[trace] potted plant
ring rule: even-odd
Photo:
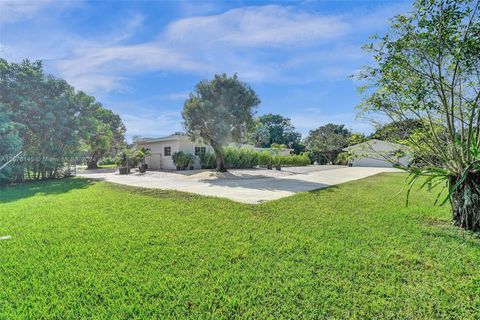
[[[179,151],[172,154],[172,160],[176,166],[177,170],[184,170],[187,168],[193,168],[194,159],[195,159],[194,155],[189,153],[188,154],[183,152],[184,151]]]
[[[174,164],[175,164],[176,168],[176,170],[181,170],[183,166],[184,160],[184,152],[180,151],[173,153],[171,157]]]
[[[146,157],[151,155],[151,153],[150,149],[144,146],[142,146],[137,152],[137,157],[139,161],[141,164],[139,167],[139,172],[141,173],[145,173],[147,169],[147,164],[145,163],[145,159]]]
[[[276,164],[275,165],[276,170],[280,171],[281,169],[281,167],[280,156],[275,156],[274,159]]]
[[[128,149],[124,149],[117,157],[117,164],[119,167],[119,174],[123,175],[128,174],[129,174],[131,170],[130,163],[130,157],[131,151]]]
[[[193,154],[189,153],[187,154],[186,155],[186,167],[189,167],[190,170],[193,170],[194,168],[194,164],[195,156]]]
[[[261,152],[258,157],[258,161],[259,165],[264,166],[269,170],[272,170],[272,156],[270,152],[266,151],[262,152]]]
[[[275,166],[276,170],[281,170],[281,162],[280,151],[286,148],[286,146],[284,145],[273,143],[270,148],[273,155],[273,161],[275,162]]]

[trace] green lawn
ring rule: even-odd
[[[27,318],[120,318],[199,319],[206,318],[309,319],[327,318],[480,319],[480,239],[451,226],[448,208],[431,206],[436,195],[425,192],[412,193],[409,208],[404,207],[405,196],[394,197],[403,184],[403,174],[385,174],[323,190],[301,194],[256,206],[182,193],[137,189],[79,179],[34,183],[0,189],[0,235],[11,235],[13,239],[0,241],[0,319]]]
[[[97,168],[116,168],[118,167],[117,164],[102,164],[97,166],[99,167]]]

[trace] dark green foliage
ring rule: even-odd
[[[422,124],[420,120],[416,119],[407,119],[405,120],[395,121],[383,125],[377,126],[376,130],[371,136],[372,139],[377,139],[391,142],[396,143],[403,142],[409,139],[414,133],[422,128]]]
[[[194,164],[195,155],[188,153],[184,153],[183,151],[179,151],[172,154],[172,160],[177,168],[182,170],[188,168]]]
[[[271,165],[292,166],[305,166],[311,163],[309,158],[306,153],[299,155],[276,155],[272,152],[268,151],[259,152],[251,148],[226,147],[224,151],[226,168],[231,169],[253,168],[257,166],[261,166],[265,167]],[[206,153],[200,156],[201,168],[210,169],[215,167],[215,158],[213,154],[209,153]]]
[[[24,152],[19,160],[0,171],[0,182],[18,182],[27,179],[43,179],[60,177],[69,173],[64,168],[66,164],[76,162],[79,155],[87,155],[88,161],[96,163],[113,145],[111,141],[123,141],[124,128],[119,117],[103,107],[91,97],[81,92],[76,92],[66,81],[44,74],[43,67],[41,61],[31,62],[26,60],[19,64],[0,59],[0,157],[8,157],[20,151]],[[1,164],[7,162],[2,159]]]
[[[344,148],[348,146],[351,133],[344,125],[339,125],[330,123],[311,131],[305,140],[305,144],[312,162],[316,161],[317,163],[322,164],[334,162],[337,156],[342,150]]]
[[[480,147],[480,13],[480,0],[419,0],[414,3],[412,10],[406,14],[397,15],[391,21],[390,30],[383,37],[374,37],[372,42],[364,47],[373,54],[375,63],[367,67],[359,74],[359,78],[366,81],[361,90],[365,95],[361,107],[365,114],[381,114],[402,126],[401,134],[416,157],[414,165],[404,169],[410,172],[412,176],[425,175],[430,179],[437,178],[449,191],[448,201],[452,204],[452,211],[455,223],[469,229],[479,231],[480,227],[478,212],[480,206],[477,183],[473,183],[480,173],[479,157],[474,151]],[[420,127],[416,130],[404,132],[404,127]],[[421,185],[428,188],[428,184]]]
[[[115,159],[107,156],[108,157],[104,157],[98,161],[98,165],[109,165],[116,164],[116,163]]]
[[[117,154],[117,155],[115,159],[116,164],[119,166],[126,167],[124,166],[133,167],[137,167],[140,163],[141,162],[139,156],[138,150],[135,148],[131,148],[127,147],[123,149]]]
[[[185,130],[193,139],[200,139],[212,146],[216,157],[218,171],[226,171],[224,157],[222,152],[224,146],[231,142],[241,142],[253,124],[253,113],[260,103],[260,100],[252,88],[239,80],[236,74],[232,77],[223,74],[221,75],[215,75],[213,80],[209,81],[202,81],[196,85],[195,92],[190,94],[189,99],[185,102],[182,114]]]
[[[0,107],[0,167],[21,151],[23,144],[18,131],[21,126],[11,121],[6,112],[1,111]],[[6,183],[6,182],[18,180],[19,177],[23,176],[23,165],[13,162],[7,166],[0,170],[0,183]]]
[[[291,123],[291,120],[278,114],[266,114],[257,118],[257,123],[253,130],[252,141],[257,147],[269,148],[274,144],[284,145],[293,149],[298,154],[304,150],[304,149],[300,142],[301,138],[301,135]]]
[[[228,169],[233,169],[248,168],[252,168],[258,165],[258,160],[259,152],[251,148],[224,147],[225,163]]]
[[[137,148],[137,158],[138,158],[140,163],[143,164],[145,164],[145,158],[151,155],[152,153],[150,149],[144,146],[141,146]]]
[[[276,155],[272,156],[272,161],[273,165],[287,166],[306,166],[311,164],[311,161],[307,153],[303,153],[303,154],[298,155],[292,154],[294,155]]]
[[[87,156],[87,164],[89,169],[93,169],[97,168],[97,162],[105,155],[113,150],[117,150],[124,147],[124,137],[126,129],[118,115],[107,109],[100,103],[96,101],[94,97],[89,96],[82,92],[78,92],[75,96],[75,103],[80,109],[78,125],[78,130],[82,145],[81,146],[82,150]]]
[[[202,169],[212,169],[216,168],[216,159],[214,154],[209,152],[203,152],[205,153],[200,153],[199,156],[200,162]]]
[[[349,160],[350,158],[350,154],[347,152],[342,152],[338,154],[336,160],[335,159],[335,164],[340,165],[348,165]]]
[[[11,171],[6,180],[17,181],[25,178],[36,179],[57,177],[62,174],[61,170],[66,158],[72,157],[75,153],[79,140],[75,130],[78,122],[78,107],[73,103],[74,89],[64,81],[44,74],[41,62],[31,62],[27,60],[20,64],[10,63],[0,58],[0,114],[3,114],[2,120],[6,120],[16,125],[15,138],[11,134],[9,140],[14,139],[23,152],[22,162],[17,162],[16,166],[22,168],[20,176]],[[8,173],[8,169],[2,173]]]

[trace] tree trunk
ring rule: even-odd
[[[87,163],[87,169],[96,169],[98,168],[97,164],[97,160],[95,159],[91,160],[90,159]]]
[[[217,166],[216,170],[219,172],[227,172],[227,169],[225,165],[224,156],[222,152],[216,151],[215,151]]]
[[[452,195],[451,200],[454,224],[465,229],[477,232],[480,231],[480,173],[473,173],[469,173],[465,180]],[[455,185],[459,178],[453,178],[451,181],[451,186]]]

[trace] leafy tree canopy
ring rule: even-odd
[[[110,122],[102,115],[111,113],[82,92],[77,93],[67,82],[44,73],[41,61],[30,62],[26,60],[21,63],[10,63],[0,58],[0,155],[5,155],[21,149],[24,161],[15,163],[2,171],[2,181],[20,181],[24,179],[36,179],[49,178],[61,176],[61,171],[65,163],[78,154],[81,150],[80,146],[86,146],[93,154],[100,147],[91,137],[96,136],[101,140],[109,139],[114,136],[118,140],[123,140],[124,129],[119,116]],[[123,128],[113,133],[102,130],[112,122],[116,122],[112,127]]]
[[[373,37],[373,42],[364,47],[374,56],[375,64],[365,67],[358,77],[366,82],[362,88],[364,99],[361,107],[367,114],[376,114],[380,113],[394,121],[404,121],[414,118],[422,127],[407,140],[416,154],[435,155],[440,163],[433,161],[427,157],[422,160],[429,165],[421,169],[414,167],[404,168],[411,173],[410,189],[420,176],[426,176],[428,181],[421,186],[429,188],[433,186],[443,185],[448,191],[447,196],[443,202],[451,202],[455,224],[471,230],[480,230],[480,79],[480,2],[476,0],[417,0],[409,14],[399,15],[393,18],[389,32],[381,37]]]
[[[401,142],[407,140],[417,131],[422,128],[422,124],[420,120],[416,119],[406,119],[404,120],[395,121],[382,125],[378,125],[375,132],[371,136],[371,138],[393,142]]]
[[[297,144],[299,144],[301,139],[301,134],[297,132],[295,128],[291,123],[290,119],[278,114],[273,114],[269,113],[261,116],[258,118],[258,122],[269,131],[269,138],[267,142],[260,145],[262,147],[269,147],[273,144],[282,144],[292,148]]]
[[[343,125],[329,123],[314,130],[311,130],[304,142],[307,149],[311,157],[312,161],[316,161],[319,163],[329,163],[334,161],[343,148],[347,147],[349,143],[349,139],[351,135],[350,131]]]
[[[97,162],[110,151],[113,149],[120,150],[124,145],[125,141],[124,137],[126,129],[119,116],[108,109],[104,108],[102,104],[96,101],[94,97],[89,96],[83,92],[78,92],[75,96],[75,103],[79,108],[79,117],[78,126],[83,150],[88,156],[87,164],[89,169],[97,168]]]
[[[182,113],[184,127],[187,134],[193,139],[201,139],[211,145],[215,152],[217,163],[217,170],[222,171],[226,171],[223,153],[223,147],[230,142],[240,142],[246,138],[246,133],[251,129],[254,122],[253,113],[260,103],[260,100],[252,88],[239,80],[236,74],[229,78],[225,73],[221,75],[215,75],[213,80],[206,81],[202,81],[196,85],[195,92],[191,93],[184,105]]]

